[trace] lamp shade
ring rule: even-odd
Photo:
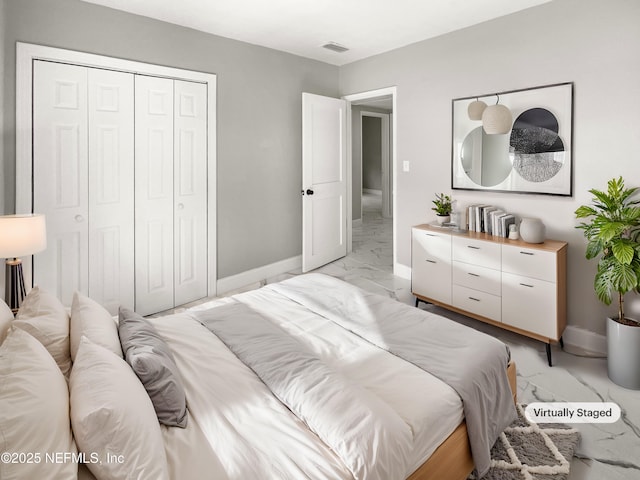
[[[468,113],[469,119],[474,120],[482,120],[482,115],[484,111],[487,107],[486,103],[482,101],[476,100],[472,102],[468,105]]]
[[[505,106],[501,104],[487,106],[482,115],[483,128],[486,134],[506,134],[511,130],[512,122],[512,115],[510,110]]]
[[[15,258],[34,254],[46,249],[46,231],[45,216],[41,214],[19,214],[15,215],[0,216],[0,258]]]

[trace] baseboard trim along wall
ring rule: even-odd
[[[219,296],[231,291],[243,288],[255,283],[259,283],[269,278],[296,270],[300,270],[302,266],[302,256],[301,255],[260,267],[219,279],[217,282],[217,295]]]
[[[602,335],[574,326],[567,326],[563,334],[564,343],[591,352],[603,355],[607,355],[607,343],[606,336]]]
[[[394,268],[394,275],[395,275],[404,279],[411,280],[411,267],[399,263],[395,263]]]

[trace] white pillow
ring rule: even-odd
[[[0,451],[14,454],[23,453],[32,456],[12,462],[0,461],[0,476],[3,480],[49,478],[76,478],[78,465],[69,458],[51,456],[48,462],[45,454],[67,453],[74,456],[77,452],[70,426],[68,389],[66,381],[55,362],[41,343],[23,330],[12,328],[4,342],[0,347]]]
[[[91,342],[106,348],[123,359],[123,354],[120,342],[116,323],[107,310],[95,301],[85,296],[79,292],[75,292],[73,298],[71,309],[70,328],[70,352],[72,360],[75,361],[80,340],[83,335],[87,337]]]
[[[14,318],[13,312],[4,301],[0,299],[0,346],[6,338],[10,325]]]
[[[26,331],[42,343],[59,366],[64,376],[68,378],[71,365],[69,334],[69,317],[66,310],[62,304],[55,296],[40,289],[36,285],[26,296],[12,324]]]
[[[168,479],[168,467],[160,427],[152,404],[144,388],[127,363],[108,350],[89,341],[86,337],[82,336],[70,378],[71,421],[78,449],[89,457],[93,453],[98,455],[101,462],[87,464],[92,473],[100,480],[133,478]],[[106,460],[108,455],[121,455],[122,462]]]

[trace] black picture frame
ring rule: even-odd
[[[573,196],[573,81],[551,85],[452,99],[452,147],[451,160],[452,170],[451,185],[453,190],[487,190],[496,192],[539,194],[566,196]],[[469,104],[476,100],[484,101],[489,106],[499,103],[509,108],[513,118],[511,131],[503,135],[487,135],[482,129],[482,121],[470,119],[467,111]]]

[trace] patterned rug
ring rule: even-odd
[[[524,414],[525,405],[517,404],[519,418],[503,432],[491,451],[491,468],[483,480],[567,480],[569,473],[571,460],[576,446],[580,439],[580,434],[575,428],[562,424],[541,424],[529,423]],[[468,480],[476,478],[472,474]]]

